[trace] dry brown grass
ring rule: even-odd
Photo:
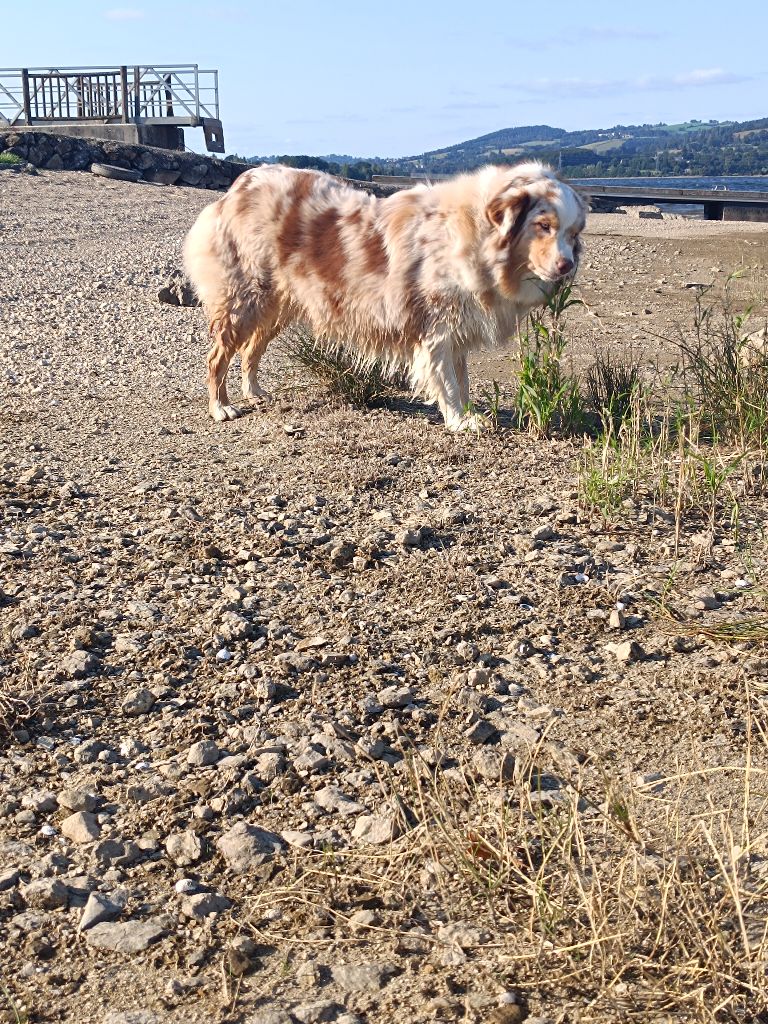
[[[467,768],[445,772],[431,768],[415,753],[407,754],[407,775],[386,801],[396,810],[402,834],[385,848],[302,856],[254,899],[251,920],[262,939],[277,945],[303,942],[310,927],[313,942],[360,944],[361,936],[350,928],[350,916],[363,906],[381,907],[380,922],[362,936],[367,945],[398,943],[417,934],[425,957],[446,955],[434,922],[464,921],[478,931],[477,942],[467,951],[477,976],[514,989],[562,1020],[578,1005],[581,1021],[764,1021],[768,1012],[768,814],[768,771],[755,762],[766,747],[761,729],[751,721],[742,763],[684,772],[638,787],[589,765],[576,769],[565,786],[546,795],[545,744],[517,763],[512,780],[493,785],[479,782]]]
[[[748,335],[765,320],[757,310],[737,306],[736,288],[752,282],[752,277],[731,274],[720,291],[709,289],[697,293],[691,323],[672,325],[665,341],[673,343],[679,354],[678,364],[641,383],[632,362],[611,367],[610,377],[625,381],[620,417],[602,417],[606,428],[599,437],[587,439],[580,463],[580,485],[584,504],[609,520],[616,520],[627,497],[652,502],[675,512],[677,550],[684,519],[704,518],[708,531],[732,531],[737,538],[743,507],[751,496],[762,493],[766,476],[768,415],[768,363],[765,352],[754,349]]]
[[[14,677],[0,677],[0,745],[7,741],[14,731],[21,729],[32,719],[39,709],[44,699],[42,688],[37,682],[30,664],[25,664],[23,672]],[[0,649],[0,667],[3,662],[3,653]]]

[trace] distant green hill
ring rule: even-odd
[[[618,125],[611,128],[568,132],[546,126],[532,126],[502,130],[445,148],[390,163],[402,167],[408,166],[415,170],[450,173],[473,169],[487,162],[510,163],[532,157],[553,163],[572,176],[602,176],[650,174],[768,174],[768,122],[767,118],[749,122],[692,121],[674,125]]]
[[[482,158],[494,154],[520,151],[526,147],[549,146],[556,144],[568,134],[563,130],[544,125],[503,129],[447,148],[426,153],[419,159],[428,162]]]
[[[295,166],[312,166],[353,177],[368,178],[373,174],[454,173],[471,170],[488,163],[511,164],[527,158],[537,158],[554,165],[570,177],[591,177],[677,175],[768,174],[768,118],[745,122],[691,121],[679,124],[617,125],[611,128],[593,129],[570,132],[546,125],[507,128],[447,147],[404,158],[358,158],[334,155],[323,158],[300,156],[282,156],[278,158]],[[277,159],[253,157],[254,162]]]

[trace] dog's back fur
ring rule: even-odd
[[[381,200],[318,172],[265,165],[242,174],[225,197],[202,211],[185,244],[185,269],[208,313],[213,339],[209,362],[210,412],[218,420],[238,415],[226,397],[226,370],[235,350],[242,353],[245,397],[263,395],[255,379],[259,361],[268,342],[290,321],[304,320],[320,340],[353,345],[364,358],[408,366],[415,388],[438,403],[449,427],[462,425],[467,401],[466,352],[504,340],[529,308],[544,301],[562,275],[554,265],[573,267],[585,214],[584,201],[541,164],[527,164],[514,168],[489,167],[432,187],[420,186]],[[525,226],[536,215],[551,227],[546,236]]]

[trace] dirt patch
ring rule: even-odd
[[[273,354],[265,382],[278,401],[230,424],[215,425],[206,416],[202,370],[207,339],[199,310],[157,304],[156,296],[206,195],[47,173],[0,178],[0,228],[3,234],[0,467],[4,530],[0,544],[0,723],[7,726],[0,755],[0,1020],[104,1022],[362,1022],[560,1020],[668,1019],[648,963],[675,957],[653,950],[591,1007],[542,941],[517,946],[541,900],[531,879],[546,877],[544,851],[605,841],[600,861],[665,866],[666,851],[638,841],[631,831],[680,807],[685,827],[741,821],[734,873],[745,894],[765,867],[765,819],[744,796],[744,772],[768,769],[759,734],[764,724],[767,663],[760,645],[681,630],[670,611],[696,626],[763,614],[765,499],[751,495],[737,537],[724,529],[703,546],[704,514],[686,515],[676,557],[671,517],[644,497],[627,503],[615,524],[588,514],[578,501],[576,441],[538,441],[510,429],[479,438],[449,435],[418,401],[366,413],[337,407]],[[691,284],[751,266],[758,288],[768,255],[765,226],[643,222],[599,214],[591,219],[581,285],[588,308],[572,315],[577,360],[586,361],[594,346],[643,344],[648,360],[673,358],[657,337],[691,312]],[[720,1016],[689,1018],[727,1020],[764,982],[740,975],[725,982]],[[552,933],[582,935],[587,918],[565,921],[551,904]],[[474,383],[507,373],[509,362],[477,359]],[[610,964],[589,960],[600,942],[593,933],[580,969],[611,977]],[[723,943],[757,942],[747,913]],[[717,866],[677,891],[716,889]],[[583,862],[559,892],[586,884],[594,866]],[[652,915],[660,884],[639,890]],[[506,892],[503,913],[487,894]]]

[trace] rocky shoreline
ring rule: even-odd
[[[84,171],[100,164],[123,169],[138,176],[140,182],[156,185],[193,187],[221,191],[226,191],[239,175],[250,169],[252,165],[190,152],[176,151],[104,140],[78,138],[40,131],[0,132],[0,154],[6,152],[24,162],[18,169],[58,171]],[[362,181],[343,179],[350,185],[384,197],[392,192],[391,188]],[[8,170],[15,170],[14,165],[8,165]]]
[[[190,152],[176,151],[104,140],[84,139],[40,131],[0,132],[0,153],[7,152],[19,157],[34,167],[49,170],[88,170],[93,163],[103,163],[139,172],[143,180],[151,183],[171,185],[177,184],[212,189],[227,189],[237,177],[247,169],[249,165]]]

